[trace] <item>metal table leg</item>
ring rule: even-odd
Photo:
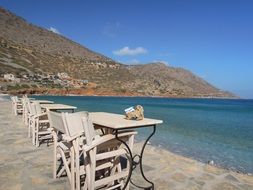
[[[123,190],[126,188],[129,182],[135,186],[142,189],[149,190],[154,190],[154,183],[147,179],[147,178],[144,173],[143,166],[143,160],[142,160],[144,155],[144,151],[147,144],[151,137],[155,134],[156,130],[156,125],[153,126],[153,130],[152,132],[149,136],[144,143],[140,154],[133,155],[127,143],[122,140],[118,137],[118,130],[115,130],[115,135],[117,140],[123,143],[126,147],[129,153],[130,157],[129,161],[130,163],[130,167],[129,174],[127,178],[126,182],[123,188]],[[140,168],[141,174],[144,180],[150,184],[150,186],[149,187],[145,187],[134,184],[131,179],[132,173],[132,172],[138,165]],[[139,159],[138,161],[134,161],[134,159],[137,157],[139,157]]]

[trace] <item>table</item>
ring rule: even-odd
[[[54,102],[53,101],[45,100],[31,100],[32,103],[38,102],[40,104],[53,104]]]
[[[68,105],[60,104],[41,104],[41,107],[47,111],[56,111],[60,110],[65,111],[69,110],[73,112],[74,112],[75,109],[77,109],[77,107]]]
[[[118,140],[124,144],[128,150],[128,151],[130,155],[130,168],[129,175],[126,181],[125,185],[123,189],[125,189],[130,181],[134,186],[145,189],[154,189],[154,183],[147,179],[144,173],[142,164],[142,160],[145,147],[147,144],[150,138],[155,134],[156,130],[156,125],[159,124],[163,123],[163,121],[154,119],[144,118],[145,119],[139,121],[133,120],[126,120],[124,115],[102,112],[92,112],[94,113],[90,113],[90,116],[92,121],[95,126],[111,129],[112,131],[115,135],[117,140]],[[118,137],[118,133],[121,131],[137,128],[141,128],[142,127],[153,127],[153,131],[152,132],[149,136],[144,143],[142,148],[140,154],[133,155],[129,147],[124,141],[119,138]],[[132,171],[136,168],[137,165],[139,165],[142,176],[150,185],[149,187],[144,187],[134,184],[131,180]],[[138,161],[135,161],[135,158],[138,158]]]

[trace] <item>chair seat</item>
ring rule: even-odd
[[[42,123],[49,123],[49,120],[39,120],[40,125]]]
[[[43,140],[52,139],[52,135],[44,135],[46,136],[42,136],[41,135],[40,140]]]
[[[50,134],[52,136],[50,131],[39,131],[38,134],[41,135],[45,135]]]

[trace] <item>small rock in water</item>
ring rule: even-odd
[[[214,161],[213,160],[209,160],[208,163],[210,165],[214,165]]]
[[[151,144],[149,140],[147,143],[149,146]]]

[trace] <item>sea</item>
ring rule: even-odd
[[[245,99],[188,99],[160,98],[136,97],[123,97],[69,96],[33,96],[37,99],[45,99],[54,101],[56,103],[60,103],[72,105],[78,107],[78,111],[101,112],[107,112],[123,114],[126,108],[137,105],[142,105],[144,109],[144,113],[145,117],[163,120],[163,124],[157,126],[157,130],[155,134],[151,139],[149,143],[155,146],[163,148],[180,155],[192,158],[201,162],[206,163],[213,161],[215,165],[228,169],[249,174],[253,174],[253,100]],[[138,129],[137,141],[145,140],[152,131],[151,128]]]

